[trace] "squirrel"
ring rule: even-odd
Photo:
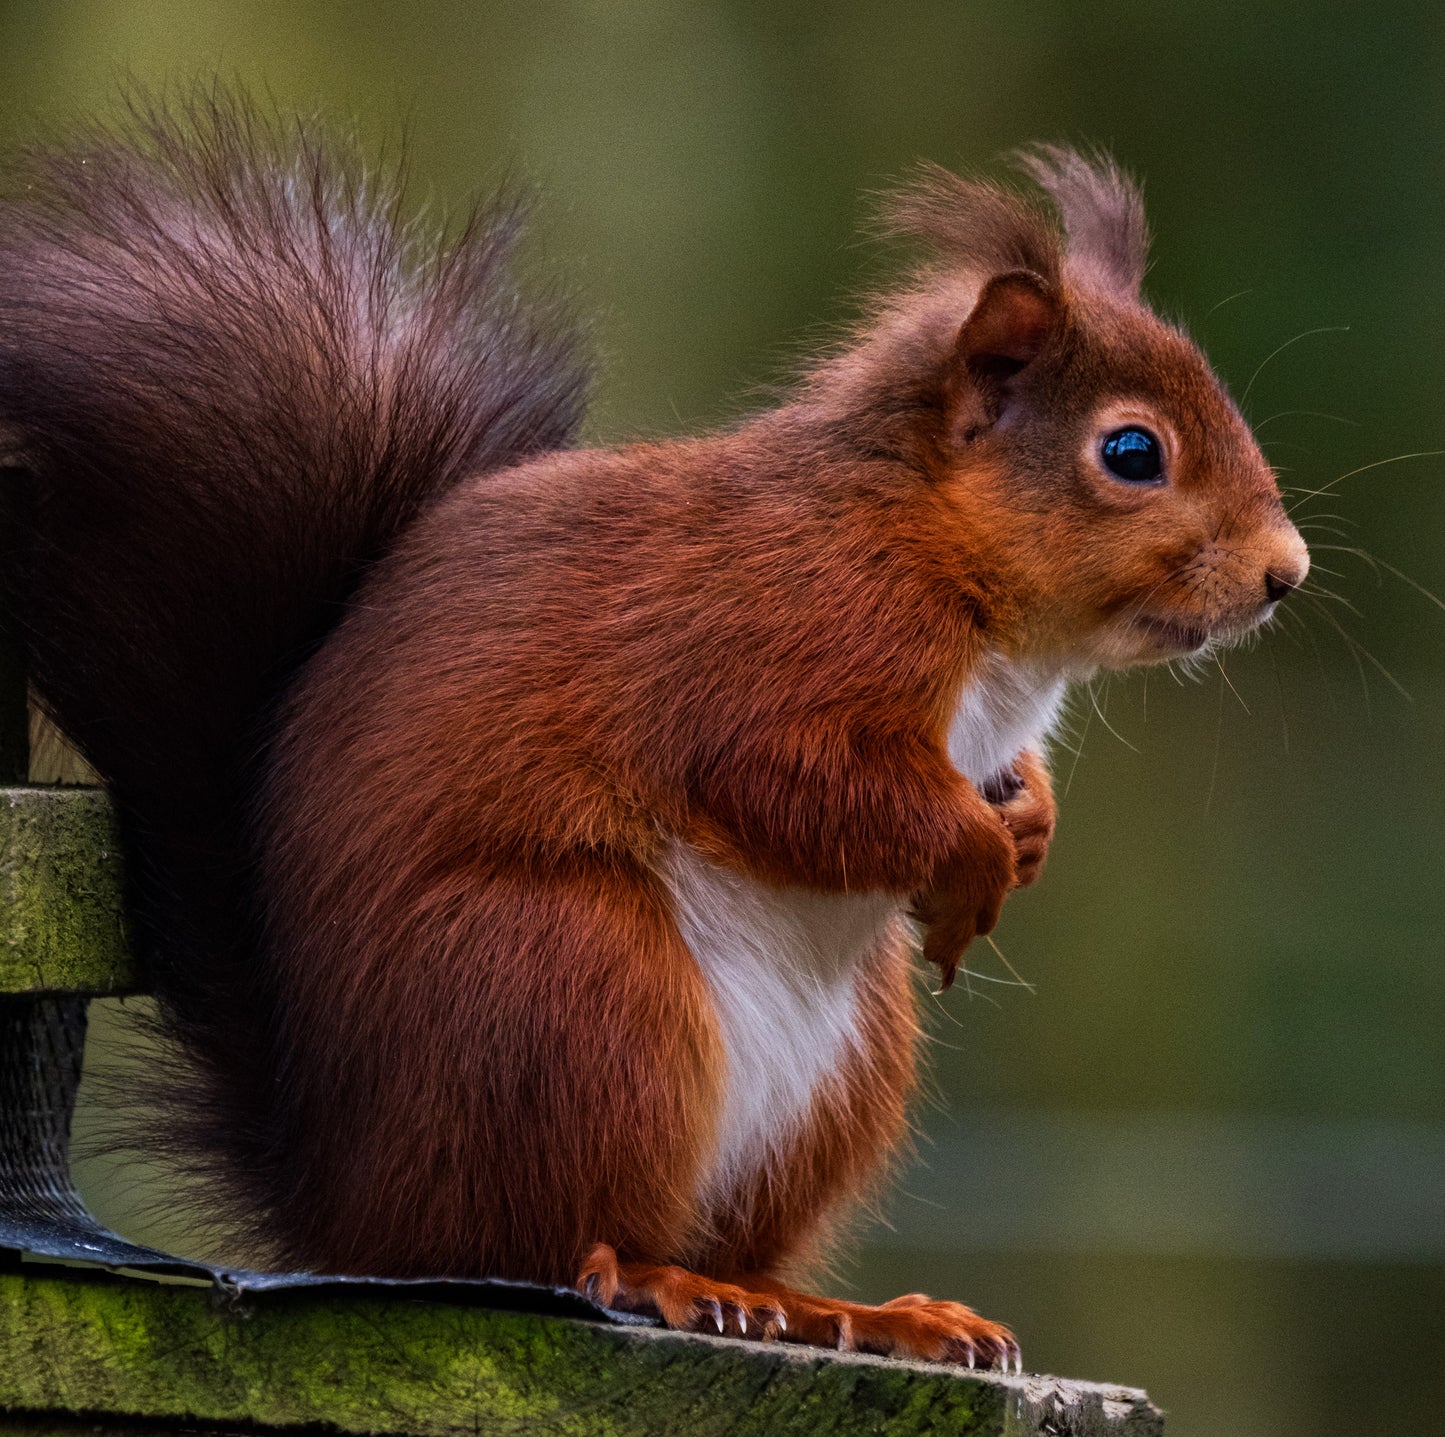
[[[1148,240],[1138,188],[1105,156],[1044,147],[1022,158],[1034,190],[925,169],[886,201],[884,228],[923,256],[775,406],[701,438],[580,447],[588,369],[563,303],[521,294],[515,248],[525,206],[505,195],[447,237],[426,239],[347,142],[216,92],[99,124],[12,157],[0,192],[0,420],[25,462],[11,473],[4,584],[39,700],[110,788],[126,845],[135,920],[166,1036],[185,1068],[165,1081],[164,1144],[214,1176],[216,1211],[295,1269],[386,1276],[486,1276],[575,1286],[601,1304],[690,1328],[1022,1370],[1014,1335],[961,1304],[915,1294],[878,1306],[817,1297],[790,1285],[901,1146],[918,1063],[914,933],[946,982],[1012,890],[1038,875],[1055,823],[1045,751],[1070,684],[1095,672],[1194,657],[1257,628],[1305,577],[1309,558],[1251,432],[1196,345],[1140,298]]]

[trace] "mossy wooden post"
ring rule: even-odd
[[[1159,1437],[1159,1415],[1139,1392],[1039,1377],[1002,1377],[770,1343],[699,1337],[390,1295],[279,1293],[253,1304],[231,1305],[191,1288],[89,1283],[56,1277],[9,1279],[0,1274],[0,1404],[31,1413],[67,1411],[162,1426],[287,1429],[320,1427],[345,1433],[458,1437],[497,1433],[518,1437],[851,1437],[942,1437]]]
[[[80,1204],[67,1180],[41,1186],[30,1183],[29,1174],[54,1172],[66,1177],[71,1107],[79,1079],[84,1040],[86,999],[76,994],[62,965],[45,977],[41,953],[56,946],[45,942],[58,906],[35,887],[46,866],[44,837],[17,833],[15,806],[0,798],[0,1038],[0,1140],[8,1149],[0,1158],[0,1186],[11,1206],[33,1220],[61,1219]],[[0,607],[0,784],[0,795],[26,792],[29,756],[29,719],[26,675],[17,615]],[[0,564],[16,564],[25,473],[8,461],[0,434]],[[61,944],[82,961],[88,950],[88,933],[71,929]]]

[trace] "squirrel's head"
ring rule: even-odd
[[[1064,225],[1032,198],[932,169],[889,204],[891,226],[929,241],[933,256],[909,291],[884,303],[854,360],[890,366],[910,422],[878,429],[914,435],[912,460],[928,474],[930,512],[966,565],[994,570],[1006,602],[993,619],[1013,644],[1091,665],[1121,667],[1187,656],[1239,637],[1259,625],[1308,573],[1308,551],[1283,507],[1273,473],[1243,419],[1194,342],[1154,314],[1140,298],[1148,238],[1138,192],[1108,160],[1045,148],[1027,155],[1024,167],[1053,199]]]

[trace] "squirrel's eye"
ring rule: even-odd
[[[1129,426],[1113,431],[1103,439],[1100,450],[1102,463],[1114,476],[1126,482],[1139,484],[1154,483],[1160,480],[1163,468],[1162,450],[1158,438],[1148,430],[1137,426]]]

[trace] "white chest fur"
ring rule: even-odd
[[[858,1039],[857,984],[860,969],[904,909],[899,896],[886,893],[830,894],[802,888],[780,888],[717,868],[680,842],[672,843],[662,869],[678,927],[711,988],[726,1061],[725,1085],[715,1151],[701,1178],[699,1198],[708,1209],[723,1202],[768,1163],[804,1119],[819,1083],[836,1070]],[[1000,771],[1024,748],[1042,743],[1058,715],[1066,681],[1055,674],[991,658],[965,690],[949,740],[950,756],[964,774],[978,783]]]
[[[838,1067],[857,1038],[856,983],[859,965],[875,949],[899,906],[894,894],[845,895],[774,886],[714,867],[680,842],[673,844],[664,870],[679,930],[698,962],[711,989],[726,1062],[725,1087],[714,1156],[702,1177],[699,1196],[708,1208],[722,1202],[760,1168],[802,1122],[819,1081]]]
[[[949,754],[958,770],[976,784],[994,777],[1024,749],[1042,745],[1058,721],[1067,685],[1067,676],[1056,667],[1011,660],[995,653],[985,658],[963,692],[949,735]]]

